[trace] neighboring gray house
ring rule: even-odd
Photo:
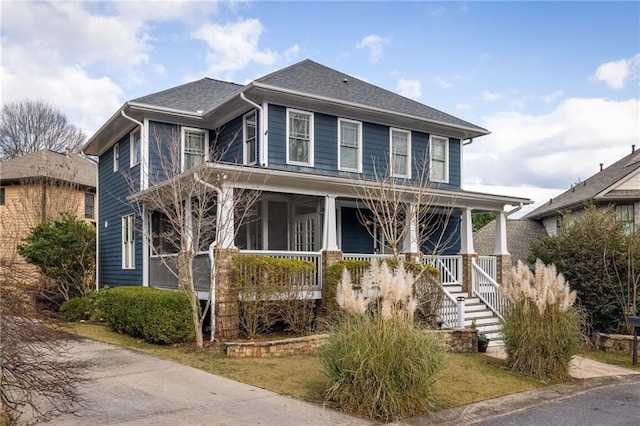
[[[572,215],[579,214],[587,205],[592,204],[596,206],[613,207],[618,217],[626,223],[630,232],[636,230],[640,224],[640,151],[636,151],[633,144],[630,154],[624,157],[605,169],[601,163],[599,172],[585,180],[575,184],[568,190],[527,214],[524,218],[540,221],[549,235],[556,235],[562,227],[563,218],[567,214]]]
[[[507,234],[507,244],[513,265],[515,266],[519,259],[526,264],[529,263],[530,248],[533,241],[538,237],[548,235],[543,225],[538,221],[526,219],[509,219],[506,224]],[[495,246],[496,220],[490,222],[474,233],[474,246],[479,256],[492,256],[495,252]]]

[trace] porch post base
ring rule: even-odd
[[[502,285],[508,282],[509,278],[510,279],[512,267],[512,258],[510,254],[506,254],[504,255],[496,255],[496,280],[498,284]]]
[[[472,261],[475,259],[477,263],[478,257],[477,253],[467,253],[461,254],[462,260],[462,291],[467,293],[469,297],[473,297],[472,292]]]
[[[416,263],[423,263],[423,258],[422,253],[416,252],[418,253],[404,253],[404,260],[405,262]]]
[[[337,310],[337,303],[335,300],[336,292],[336,288],[329,288],[327,277],[327,268],[333,264],[343,260],[343,253],[339,250],[324,250],[321,252],[322,258],[322,284],[321,293],[322,297],[320,303],[319,315],[322,317],[327,317]]]
[[[233,269],[232,256],[239,254],[239,249],[215,249],[214,254],[217,264],[216,295],[215,311],[216,321],[216,339],[234,339],[238,337],[240,329],[239,322],[239,310],[238,301],[233,288]]]

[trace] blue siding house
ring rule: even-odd
[[[364,198],[375,198],[375,184],[381,177],[389,178],[411,206],[417,193],[428,196],[428,219],[406,219],[407,237],[400,251],[408,256],[435,262],[443,273],[443,281],[470,287],[471,268],[477,258],[473,246],[471,213],[492,211],[498,213],[495,254],[499,267],[485,268],[499,282],[501,259],[508,256],[505,228],[507,207],[531,203],[528,199],[464,191],[461,186],[463,145],[490,132],[461,119],[307,59],[243,85],[206,78],[126,102],[89,140],[83,152],[99,157],[98,282],[100,286],[138,285],[177,288],[158,260],[176,253],[151,241],[163,232],[163,221],[154,217],[154,206],[144,202],[142,195],[172,178],[166,167],[167,158],[179,157],[180,179],[199,179],[198,175],[227,177],[223,183],[210,182],[231,191],[250,188],[261,191],[251,222],[235,224],[228,246],[246,253],[296,257],[314,260],[320,270],[324,253],[337,253],[345,259],[390,255],[391,249]],[[202,247],[199,274],[204,298],[209,260],[206,247]],[[374,190],[367,195],[359,190],[370,185]],[[426,239],[417,235],[426,228],[430,231]]]

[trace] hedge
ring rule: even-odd
[[[143,287],[119,287],[105,291],[103,302],[103,308],[106,321],[110,328],[117,332],[141,338],[150,343],[157,344],[168,344],[188,342],[194,341],[195,334],[191,310],[187,296],[181,292]]]

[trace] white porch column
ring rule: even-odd
[[[326,195],[325,198],[323,225],[323,251],[338,251],[337,240],[336,211],[336,196],[332,195]]]
[[[404,252],[414,254],[420,253],[418,227],[417,219],[416,208],[415,204],[409,204],[407,210],[408,215],[407,220],[407,232],[404,237]]]
[[[464,208],[462,212],[461,229],[461,241],[460,254],[474,254],[475,252],[473,242],[473,229],[471,212],[471,208]]]
[[[506,224],[507,220],[506,213],[503,209],[502,211],[496,213],[496,227],[495,242],[495,246],[494,255],[509,255],[507,244],[507,235]]]
[[[218,239],[217,243],[217,247],[221,249],[230,249],[234,247],[235,226],[234,225],[234,188],[224,185],[218,190],[218,206],[217,210],[218,214],[217,230],[216,234]]]

